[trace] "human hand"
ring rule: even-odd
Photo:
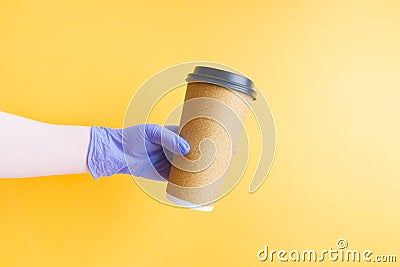
[[[171,164],[168,159],[172,158],[164,153],[184,155],[188,153],[190,149],[188,142],[177,134],[178,126],[169,126],[163,127],[156,124],[141,124],[122,129],[114,129],[103,127],[92,127],[88,156],[88,167],[93,177],[98,178],[102,176],[110,176],[114,174],[131,174],[135,176],[146,178],[154,180],[164,181],[168,179]]]

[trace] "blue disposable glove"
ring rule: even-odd
[[[168,126],[164,127],[154,124],[141,124],[122,129],[114,129],[102,127],[92,127],[88,155],[88,167],[93,177],[98,178],[102,176],[110,176],[114,174],[129,174],[154,180],[164,181],[168,178],[171,166],[170,161],[172,153],[182,155],[188,154],[190,147],[188,142],[177,134],[178,126]]]

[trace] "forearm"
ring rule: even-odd
[[[87,155],[90,138],[90,127],[82,126],[74,126],[56,125],[39,122],[2,112],[0,112],[0,178],[14,178],[68,174],[82,173],[89,172],[87,165]]]

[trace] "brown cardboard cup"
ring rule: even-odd
[[[197,66],[192,73],[188,75],[186,94],[180,124],[179,134],[187,140],[191,147],[190,152],[184,156],[174,155],[167,187],[167,198],[178,205],[204,211],[211,211],[215,203],[220,196],[224,178],[231,161],[233,153],[243,128],[244,122],[248,113],[251,103],[256,97],[253,82],[244,76],[218,69],[201,66]]]

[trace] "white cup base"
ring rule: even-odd
[[[186,201],[178,198],[167,193],[166,194],[166,198],[175,203],[183,207],[189,208],[195,210],[209,212],[213,210],[214,208],[214,206],[209,206],[205,205],[205,206],[200,205],[189,202]]]

